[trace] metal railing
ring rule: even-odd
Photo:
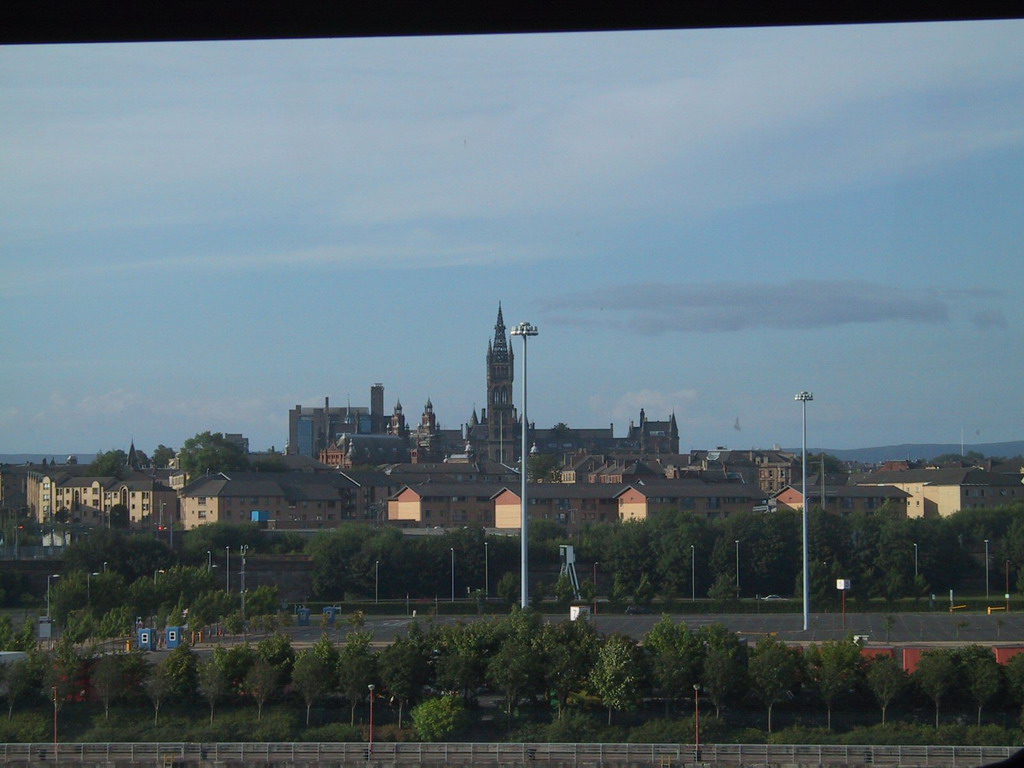
[[[502,743],[445,743],[377,742],[371,748],[363,742],[293,742],[177,743],[72,743],[0,744],[0,764],[70,764],[95,765],[119,763],[166,766],[199,765],[208,761],[217,764],[274,765],[364,764],[370,761],[376,765],[522,765],[530,762],[593,766],[646,765],[668,768],[672,766],[776,766],[890,766],[902,768],[973,768],[1006,759],[1017,747],[929,746],[889,746],[708,744],[698,748],[690,744]]]

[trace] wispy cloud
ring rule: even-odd
[[[541,304],[550,321],[576,325],[598,322],[646,335],[654,335],[671,332],[728,332],[754,328],[811,329],[856,324],[903,322],[936,324],[950,320],[950,304],[934,296],[924,296],[891,286],[863,281],[826,281],[804,280],[778,284],[729,282],[711,283],[637,284],[553,297]]]

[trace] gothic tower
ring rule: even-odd
[[[487,404],[485,421],[487,425],[487,455],[490,459],[509,465],[515,464],[517,453],[516,449],[517,415],[512,399],[514,356],[508,342],[500,303],[498,312],[493,341],[489,342],[486,361],[487,372]]]

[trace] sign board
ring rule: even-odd
[[[847,579],[837,579],[836,584],[836,589],[842,591],[851,589],[851,580]]]

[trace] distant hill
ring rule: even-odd
[[[77,459],[79,464],[87,464],[92,463],[95,458],[95,453],[78,453],[74,454],[62,453],[56,453],[54,454],[0,454],[0,463],[11,464],[41,463],[44,459],[48,462],[55,460],[60,464],[65,462],[69,455],[74,455]]]
[[[843,450],[824,449],[826,453],[833,455],[842,460],[872,463],[894,460],[928,460],[944,454],[961,454],[961,446],[958,442],[954,444],[905,444],[889,446]],[[986,457],[1011,457],[1024,455],[1024,441],[998,443],[963,445],[963,452],[975,451]],[[819,453],[821,449],[813,449],[813,453]]]

